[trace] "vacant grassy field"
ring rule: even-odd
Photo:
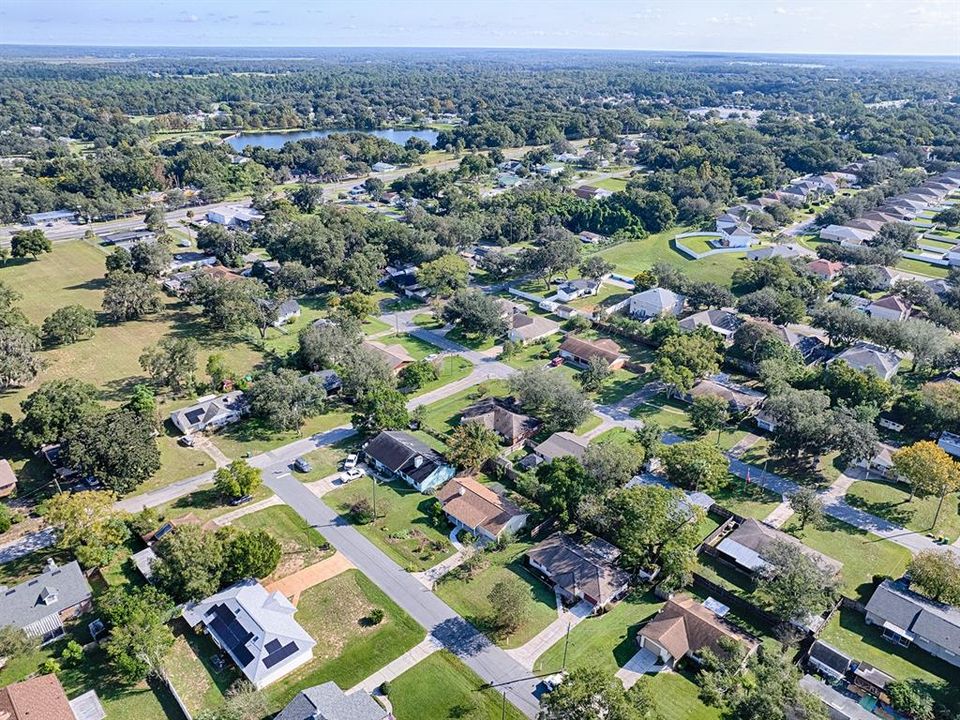
[[[473,371],[474,367],[470,361],[458,355],[447,354],[438,365],[438,378],[427,383],[410,394],[409,397],[416,397],[433,391],[448,384],[465,378]]]
[[[183,447],[177,444],[177,437],[171,434],[163,433],[156,438],[160,449],[161,466],[156,474],[136,488],[132,495],[138,495],[168,485],[173,482],[195,476],[214,469],[214,462],[207,454],[197,449]]]
[[[355,439],[348,439],[335,445],[321,447],[303,456],[312,466],[311,471],[306,473],[294,471],[293,475],[302,482],[309,483],[329,476],[337,472],[341,463],[348,453],[354,449],[357,443]]]
[[[610,177],[587,183],[599,188],[609,190],[612,192],[618,192],[627,188],[627,180],[622,178]]]
[[[491,628],[492,606],[488,599],[489,593],[498,582],[504,581],[529,588],[525,619],[517,631],[507,636],[495,636],[496,643],[506,648],[518,647],[528,641],[557,618],[555,593],[526,568],[523,555],[534,544],[527,541],[515,541],[502,550],[484,552],[482,557],[485,567],[468,579],[462,579],[456,571],[445,576],[436,586],[436,593],[456,611],[479,628],[488,632]]]
[[[601,615],[585,619],[571,630],[567,652],[567,669],[596,668],[611,676],[625,664],[637,651],[636,634],[643,624],[654,616],[664,604],[652,594],[635,591],[613,606],[611,610]],[[563,660],[564,640],[560,640],[537,659],[534,670],[539,673],[549,673],[559,671]]]
[[[307,419],[300,431],[275,432],[264,427],[256,419],[248,419],[225,428],[211,438],[214,444],[229,457],[236,458],[249,454],[258,454],[272,450],[299,439],[325,432],[350,423],[351,413],[335,408],[322,415]]]
[[[917,680],[937,699],[953,711],[953,717],[960,717],[960,670],[915,647],[904,648],[883,639],[880,631],[874,626],[866,625],[863,615],[851,610],[843,609],[833,616],[821,634],[821,639],[857,660],[868,663],[900,680]]]
[[[333,551],[323,536],[314,528],[308,525],[293,508],[285,505],[268,507],[251,514],[243,516],[233,522],[234,526],[250,530],[264,529],[281,543],[281,557],[279,565],[272,575],[263,580],[267,582],[281,578],[332,555]]]
[[[693,432],[691,423],[684,404],[660,394],[652,398],[649,402],[636,405],[631,412],[631,416],[642,420],[646,423],[656,422],[667,432],[683,436],[693,436]]]
[[[416,571],[425,570],[453,554],[454,549],[447,536],[448,529],[445,525],[438,529],[431,520],[429,509],[436,500],[430,495],[424,495],[400,481],[378,484],[376,490],[377,520],[368,524],[358,526],[358,530],[401,566]],[[367,476],[325,495],[323,499],[326,504],[349,519],[350,506],[361,498],[373,503],[373,481]]]
[[[958,514],[958,493],[948,494],[944,500],[936,528],[934,524],[939,500],[936,496],[915,497],[910,501],[910,493],[906,486],[877,479],[855,481],[845,496],[846,501],[851,505],[913,531],[947,537],[952,544],[960,534],[960,514]]]
[[[271,710],[275,712],[287,704],[301,689],[333,680],[342,688],[349,689],[411,648],[424,638],[425,631],[366,577],[358,571],[350,570],[305,591],[300,598],[295,618],[316,642],[313,661],[293,674],[270,686],[266,691]],[[368,618],[375,608],[384,610],[384,620],[374,625]]]
[[[449,651],[441,651],[431,655],[391,682],[389,697],[396,720],[440,720],[446,718],[469,718],[473,720],[523,720],[524,716],[508,701],[504,707],[502,696],[496,689],[484,688],[484,681]]]

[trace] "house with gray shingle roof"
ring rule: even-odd
[[[91,609],[92,590],[78,563],[74,561],[59,567],[50,557],[44,571],[36,577],[10,588],[0,586],[0,625],[20,628],[30,637],[39,638],[46,643],[64,634],[63,623]]]
[[[895,376],[902,359],[899,354],[865,342],[860,342],[851,346],[833,358],[830,362],[843,361],[860,372],[873,372],[879,377],[888,381]]]
[[[291,701],[273,720],[392,720],[394,716],[366,692],[362,690],[345,693],[333,680],[319,685],[307,688],[297,694]]]

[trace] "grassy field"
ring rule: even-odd
[[[425,631],[366,577],[358,571],[350,570],[305,591],[300,598],[295,618],[316,642],[313,661],[300,670],[270,686],[266,691],[272,711],[276,711],[288,703],[296,693],[305,688],[332,680],[345,689],[350,688],[407,651],[424,638]],[[368,618],[375,607],[384,610],[384,620],[374,625]]]
[[[948,268],[938,266],[914,259],[902,258],[896,263],[895,267],[901,270],[927,276],[934,278],[946,278],[949,273]]]
[[[212,710],[223,705],[225,695],[232,683],[242,676],[234,665],[228,661],[220,671],[211,663],[211,659],[221,652],[208,636],[197,634],[184,625],[168,657],[166,665],[168,675],[175,689],[191,713],[195,715],[204,710]]]
[[[954,717],[960,716],[960,670],[916,647],[903,648],[883,639],[880,631],[874,626],[867,625],[862,615],[852,610],[843,609],[834,615],[821,634],[821,639],[857,660],[868,663],[900,680],[917,680],[939,701],[944,703],[955,713]]]
[[[647,422],[657,422],[666,432],[686,436],[693,434],[692,426],[686,410],[686,405],[678,401],[670,399],[661,394],[654,397],[649,402],[637,405],[631,412],[632,416]]]
[[[599,188],[609,190],[613,192],[618,192],[624,190],[627,186],[627,180],[622,178],[613,177],[609,177],[592,182],[587,184],[589,184]]]
[[[600,288],[597,294],[593,296],[587,296],[571,301],[569,305],[577,309],[592,312],[596,309],[602,307],[608,307],[628,298],[632,295],[631,291],[618,285],[604,284]]]
[[[502,695],[495,689],[483,687],[485,682],[449,651],[441,651],[431,655],[391,682],[389,697],[396,720],[440,720],[446,718],[468,718],[472,720],[523,720],[524,716],[508,701],[504,707]]]
[[[721,714],[719,709],[705,705],[698,697],[699,689],[690,675],[685,672],[661,672],[649,680],[655,701],[663,720],[720,720]]]
[[[177,442],[177,436],[164,432],[156,438],[159,446],[161,463],[160,468],[156,474],[136,488],[132,495],[138,495],[168,485],[173,482],[198,475],[208,471],[214,469],[214,463],[208,455],[200,450],[180,446]]]
[[[567,652],[567,669],[598,668],[611,677],[637,652],[636,633],[644,623],[653,617],[664,604],[652,594],[634,591],[604,614],[587,618],[571,630]],[[560,640],[536,660],[534,671],[541,673],[556,672],[562,667],[564,640]]]
[[[528,588],[530,593],[526,606],[526,617],[518,630],[508,636],[495,638],[497,643],[507,649],[521,646],[557,618],[555,593],[527,569],[523,555],[533,545],[529,541],[515,541],[502,550],[484,552],[482,556],[485,567],[468,579],[462,579],[456,571],[447,575],[436,585],[436,593],[457,612],[482,630],[489,630],[492,607],[488,599],[491,589],[499,582],[517,583]]]
[[[265,529],[281,543],[281,558],[278,567],[266,581],[279,579],[332,555],[332,550],[323,536],[314,528],[308,525],[293,508],[285,505],[268,507],[251,514],[243,516],[233,522],[233,526],[250,530]]]
[[[356,438],[350,438],[334,445],[321,447],[303,456],[310,464],[312,468],[309,472],[305,473],[295,471],[292,475],[302,482],[309,483],[329,476],[337,472],[341,463],[348,453],[356,447],[357,443]]]
[[[782,458],[774,455],[771,441],[767,438],[762,438],[742,453],[741,460],[757,467],[763,467],[771,473],[783,476],[806,485],[829,485],[837,479],[842,471],[842,467],[838,459],[838,450],[815,458],[810,462],[797,462],[787,458]]]
[[[738,477],[731,475],[731,481],[726,487],[710,493],[719,505],[739,515],[762,520],[768,516],[781,502],[780,496],[753,483],[748,485]]]
[[[930,533],[940,536],[946,536],[952,544],[960,534],[960,514],[958,514],[958,494],[954,493],[947,496],[944,500],[937,526],[933,527],[939,500],[936,496],[915,497],[910,501],[910,493],[905,485],[892,483],[877,479],[855,481],[844,498],[850,505],[919,533]]]
[[[432,523],[428,512],[435,499],[429,495],[424,495],[400,481],[388,483],[378,483],[376,490],[377,520],[368,524],[358,526],[358,530],[401,566],[415,571],[424,570],[434,565],[452,554],[454,550],[447,536],[447,527],[439,529]],[[323,497],[324,502],[339,513],[349,518],[349,507],[361,498],[373,503],[373,481],[368,477],[364,477],[344,487],[336,489]]]
[[[809,525],[801,532],[795,520],[788,521],[783,529],[797,537],[810,547],[843,563],[841,588],[843,593],[866,602],[872,590],[872,577],[878,574],[900,577],[912,555],[906,548],[863,531],[833,518],[825,518],[821,527],[815,528]]]
[[[322,415],[307,419],[300,431],[275,432],[263,427],[256,419],[248,419],[227,427],[212,437],[213,443],[230,458],[238,458],[248,453],[258,454],[272,450],[299,439],[325,432],[350,423],[351,413],[334,409]]]

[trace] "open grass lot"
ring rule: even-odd
[[[277,328],[268,328],[266,338],[261,340],[258,330],[250,328],[250,338],[252,343],[261,345],[264,349],[281,357],[295,351],[298,347],[298,336],[300,331],[309,326],[316,320],[325,315],[329,300],[327,294],[322,296],[297,298],[301,311],[301,316]]]
[[[217,670],[210,660],[221,652],[207,635],[197,634],[184,623],[178,625],[178,631],[176,641],[168,657],[166,665],[168,676],[177,692],[186,705],[191,714],[196,715],[202,711],[215,709],[224,703],[225,695],[233,682],[242,676],[236,668],[229,660],[221,670]]]
[[[227,500],[210,485],[156,508],[165,518],[175,518],[192,512],[204,521],[213,519],[235,509],[227,504]],[[252,493],[254,499],[250,502],[258,502],[269,497],[273,494],[271,490],[265,486],[261,486]]]
[[[694,261],[672,248],[670,241],[675,235],[690,230],[690,228],[673,228],[640,240],[623,243],[601,251],[600,255],[615,265],[619,273],[631,277],[640,271],[649,269],[657,262],[666,262],[681,268],[691,279],[715,282],[724,286],[729,286],[733,270],[744,262],[743,255],[736,253],[721,254]]]
[[[199,449],[183,447],[177,444],[177,436],[164,431],[157,439],[160,451],[161,466],[157,473],[136,488],[132,495],[138,495],[168,485],[173,482],[195,476],[214,469],[214,463],[208,455]]]
[[[582,435],[587,433],[601,425],[603,421],[599,416],[591,413],[584,421],[573,430],[574,434]]]
[[[437,366],[439,377],[425,384],[409,395],[411,397],[417,397],[464,378],[471,374],[474,368],[473,363],[458,355],[447,354]]]
[[[960,670],[915,647],[904,648],[883,639],[880,631],[874,626],[867,625],[862,615],[853,610],[842,609],[831,618],[822,632],[820,638],[859,661],[866,662],[891,675],[898,680],[917,680],[925,686],[935,698],[954,711],[953,717],[960,717]]]
[[[627,180],[622,178],[614,177],[609,177],[589,183],[595,187],[608,190],[612,192],[618,192],[624,190],[627,185]]]
[[[429,568],[452,554],[454,549],[447,536],[448,531],[445,525],[439,529],[433,524],[428,510],[435,501],[433,496],[422,494],[400,481],[378,483],[376,490],[377,519],[370,523],[358,526],[358,530],[402,567],[415,571]],[[352,504],[361,499],[373,502],[373,481],[367,476],[323,496],[324,502],[339,513],[349,518],[349,509]]]
[[[596,393],[594,398],[596,402],[603,405],[614,404],[641,390],[650,379],[648,375],[641,375],[625,369],[616,371],[605,380],[600,390]]]
[[[620,286],[607,283],[602,285],[596,295],[579,298],[570,302],[569,305],[577,309],[592,312],[598,308],[613,305],[630,297],[633,293],[629,290]]]
[[[906,271],[935,278],[946,278],[948,274],[948,268],[942,267],[914,259],[902,258],[895,264],[895,268]]]
[[[909,550],[892,542],[860,530],[840,521],[829,517],[824,519],[822,527],[814,528],[809,525],[801,532],[795,520],[788,521],[783,529],[797,537],[809,546],[843,563],[841,591],[848,596],[866,602],[872,592],[872,579],[875,574],[880,574],[898,577],[903,573],[911,557]]]
[[[111,680],[107,671],[108,659],[104,651],[94,649],[87,652],[77,665],[64,664],[58,676],[68,697],[73,698],[91,689],[96,690],[109,719],[165,720],[171,717],[179,717],[179,712],[172,697],[162,685],[153,689],[145,682],[130,686],[119,685]],[[39,666],[47,658],[58,658],[70,637],[68,636],[13,660],[0,669],[0,687],[23,680],[38,672]],[[84,624],[84,629],[78,631],[77,640],[82,644],[90,640]]]
[[[233,522],[234,526],[250,530],[264,529],[281,543],[281,559],[277,568],[267,581],[279,579],[332,555],[332,551],[328,543],[318,531],[309,525],[290,506],[283,505],[268,507],[251,514],[243,516]]]
[[[958,494],[954,493],[945,497],[937,526],[933,527],[939,500],[936,496],[915,497],[910,501],[910,493],[907,487],[878,479],[867,479],[854,482],[845,496],[846,501],[853,506],[919,533],[931,533],[938,536],[946,536],[952,543],[960,534],[960,514],[958,514]]]
[[[145,320],[98,327],[93,339],[41,352],[46,365],[33,385],[0,395],[0,410],[19,416],[19,402],[38,384],[46,380],[74,377],[95,384],[101,390],[101,400],[108,403],[118,403],[125,399],[133,385],[146,379],[138,361],[143,350],[167,335],[195,338],[201,346],[197,364],[202,368],[211,353],[224,353],[230,368],[237,372],[246,373],[262,362],[264,356],[243,338],[210,331],[201,320],[198,311],[170,298],[164,298],[164,310]],[[22,294],[21,307],[32,322],[39,323],[54,310],[67,304],[77,304],[100,311],[104,286],[104,252],[83,241],[57,244],[53,252],[35,261],[13,261],[0,268],[0,280]]]
[[[481,388],[486,388],[488,394],[495,396],[504,396],[509,392],[506,381],[496,380],[484,383],[480,386],[467,388],[444,399],[426,406],[424,421],[425,425],[441,433],[447,433],[454,429],[459,423],[460,416],[465,409],[484,396]]]
[[[396,720],[440,720],[456,718],[470,718],[474,720],[523,720],[523,715],[508,701],[504,709],[502,695],[495,689],[483,689],[484,681],[449,651],[441,651],[431,655],[391,682],[389,697]]]
[[[656,422],[667,432],[684,436],[693,434],[692,426],[684,403],[668,398],[663,394],[659,394],[646,403],[638,404],[631,412],[631,416],[642,420],[646,423]]]
[[[272,450],[301,438],[305,438],[318,433],[322,433],[350,423],[351,413],[335,408],[323,414],[307,419],[300,431],[275,432],[264,427],[256,419],[247,419],[227,427],[212,437],[213,443],[230,458],[238,458],[248,453],[258,454]]]
[[[781,502],[780,496],[753,483],[747,485],[742,478],[731,475],[729,484],[725,487],[714,492],[710,493],[718,505],[744,517],[749,517],[762,520],[768,516]]]
[[[640,628],[659,611],[663,603],[651,593],[636,590],[619,602],[609,611],[600,615],[587,618],[571,630],[567,654],[567,669],[598,668],[611,677],[637,652],[636,635]],[[557,672],[562,666],[564,641],[562,639],[537,659],[534,669],[539,673]]]
[[[474,334],[465,332],[458,326],[451,330],[445,337],[450,340],[472,350],[481,351],[487,350],[493,347],[497,344],[497,338],[484,337]]]
[[[679,239],[679,242],[697,254],[702,254],[715,249],[708,243],[712,240],[717,240],[716,236],[699,235]]]
[[[502,362],[516,369],[527,369],[547,365],[554,354],[559,343],[559,338],[555,335],[544,342],[536,343],[521,347],[517,353],[508,358],[499,358]]]
[[[350,570],[305,591],[301,596],[295,618],[316,641],[313,661],[293,674],[270,686],[266,691],[271,710],[275,712],[285,705],[302,689],[332,680],[345,689],[350,688],[410,649],[425,637],[424,630],[359,571]],[[384,610],[384,619],[378,624],[372,624],[367,618],[376,607]]]
[[[529,588],[530,594],[526,606],[526,618],[517,631],[505,637],[495,637],[496,642],[507,649],[517,647],[528,641],[557,618],[555,593],[526,567],[524,553],[532,547],[532,542],[519,540],[509,544],[502,550],[484,551],[483,556],[485,567],[468,579],[460,579],[457,572],[450,573],[437,584],[435,592],[457,612],[485,632],[490,629],[489,619],[492,613],[492,606],[487,598],[494,585],[501,581],[520,584]]]

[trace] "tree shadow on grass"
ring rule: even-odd
[[[848,494],[845,499],[848,505],[901,526],[906,527],[916,513],[916,508],[912,508],[906,500],[897,502],[891,501],[869,501],[859,496]]]
[[[97,278],[93,278],[80,283],[64,287],[63,290],[82,290],[101,291],[105,289],[107,285],[106,277],[101,277]]]

